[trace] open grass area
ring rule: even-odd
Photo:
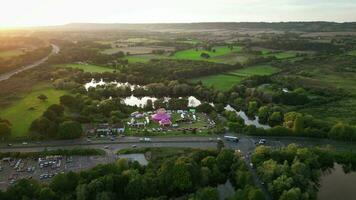
[[[218,58],[233,53],[237,53],[241,52],[242,48],[243,47],[235,46],[232,50],[226,46],[218,46],[220,47],[216,47],[212,48],[215,49],[215,52],[198,49],[192,49],[180,51],[175,53],[172,57],[172,58],[177,59],[196,60],[206,61],[215,62],[223,62],[224,60],[225,59],[220,59]],[[203,53],[206,53],[210,55],[210,58],[205,58],[201,57],[202,52]]]
[[[0,109],[0,117],[4,118],[10,121],[12,125],[12,137],[20,137],[27,136],[28,130],[33,120],[41,116],[44,111],[51,105],[59,102],[59,97],[67,93],[67,91],[57,90],[48,86],[40,86],[42,87],[34,88],[31,92],[27,94],[20,100],[13,102],[10,106]],[[36,97],[42,94],[46,95],[48,98],[44,103]]]
[[[278,52],[274,53],[267,50],[263,50],[262,52],[262,56],[265,57],[274,56],[278,59],[287,59],[296,57],[297,53],[295,52],[290,51],[282,52]]]
[[[152,59],[168,59],[168,57],[163,55],[146,54],[141,54],[143,55],[132,55],[124,57],[129,60],[127,61],[130,63],[138,63],[138,62],[142,63],[146,63],[150,61]]]
[[[24,52],[20,49],[13,49],[15,50],[0,51],[0,58],[6,58],[22,55],[23,53]]]
[[[106,67],[99,66],[95,65],[87,64],[63,64],[61,65],[53,65],[56,67],[69,67],[79,69],[81,69],[86,72],[95,73],[112,72],[114,71],[114,69]]]
[[[230,89],[233,85],[239,84],[244,79],[254,75],[269,75],[275,73],[279,71],[279,69],[268,65],[257,65],[259,66],[255,66],[236,70],[228,73],[209,76],[193,79],[193,81],[202,81],[203,84],[207,86],[211,86],[217,89],[222,91],[226,91]]]
[[[356,56],[356,50],[355,50],[348,52],[348,55],[355,56]]]

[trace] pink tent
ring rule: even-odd
[[[160,109],[158,110],[157,110],[156,114],[155,114],[151,116],[152,120],[156,121],[157,122],[165,121],[167,120],[171,121],[171,117],[170,115],[166,113],[165,109]]]
[[[172,124],[171,120],[169,119],[164,119],[160,121],[159,120],[159,124],[162,126],[167,126]]]

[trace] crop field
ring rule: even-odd
[[[218,47],[214,47],[213,49],[215,49],[215,52],[211,51],[201,50],[192,49],[180,51],[176,53],[171,58],[178,59],[197,60],[215,62],[222,62],[224,61],[223,56],[230,54],[240,53],[242,51],[242,47],[236,46],[231,50],[231,49],[226,46],[222,46]],[[202,52],[203,53],[206,53],[210,55],[210,58],[205,58],[201,57]]]
[[[54,65],[54,67],[68,67],[72,68],[81,69],[86,72],[95,73],[112,72],[114,71],[114,69],[106,67],[99,66],[95,65],[87,64],[64,64],[62,65]]]
[[[195,79],[192,80],[195,81],[202,81],[203,84],[207,86],[211,86],[217,89],[222,91],[226,91],[230,89],[233,85],[239,84],[244,79],[254,75],[270,75],[279,71],[279,69],[271,66],[265,65],[259,65],[257,66],[256,66],[240,69],[223,74],[208,76]]]
[[[12,137],[22,137],[27,135],[30,126],[33,120],[41,116],[46,109],[51,105],[59,102],[59,97],[67,93],[67,92],[61,90],[57,90],[53,88],[47,86],[45,87],[40,87],[35,89],[30,93],[26,95],[20,100],[16,102],[5,108],[0,108],[0,117],[7,119],[11,122],[12,126]],[[49,98],[44,102],[36,98],[42,94],[46,95]]]
[[[1,51],[0,52],[0,58],[6,58],[16,56],[18,56],[23,54],[23,51],[19,49],[14,49],[16,50]]]

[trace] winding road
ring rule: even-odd
[[[42,64],[47,61],[49,57],[55,54],[58,54],[60,50],[61,49],[57,46],[53,44],[51,44],[52,48],[52,50],[50,54],[44,58],[32,64],[20,67],[12,71],[2,74],[0,74],[0,82],[8,79],[14,75],[20,72],[36,67]]]

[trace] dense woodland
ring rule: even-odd
[[[129,162],[125,159],[119,159],[116,163],[105,165],[100,165],[90,170],[77,173],[71,172],[57,176],[48,184],[41,184],[33,180],[22,180],[14,186],[9,188],[6,192],[0,192],[1,199],[17,200],[24,199],[38,199],[42,200],[53,199],[98,199],[102,200],[115,199],[191,199],[203,200],[210,199],[214,200],[218,198],[218,192],[216,188],[218,184],[223,184],[229,179],[235,186],[237,192],[233,199],[239,199],[264,200],[263,193],[255,186],[251,175],[242,159],[232,151],[228,150],[217,151],[213,150],[171,149],[146,149],[155,156],[151,162],[146,166],[142,166],[136,162]]]

